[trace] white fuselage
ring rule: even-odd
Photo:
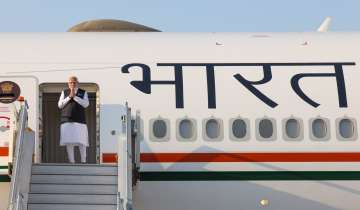
[[[359,109],[360,71],[360,33],[265,33],[261,34],[241,33],[103,33],[18,34],[0,34],[0,78],[20,83],[25,79],[22,95],[28,100],[30,109],[29,125],[38,132],[41,108],[39,104],[40,86],[65,83],[70,75],[77,75],[81,84],[94,84],[97,88],[99,107],[100,163],[106,163],[103,157],[116,153],[117,138],[112,131],[121,132],[120,119],[126,101],[134,112],[139,111],[142,123],[140,131],[142,160],[141,169],[144,179],[135,192],[134,202],[136,209],[147,210],[208,209],[261,209],[260,200],[269,200],[268,209],[356,209],[360,202],[360,140],[357,136],[360,113]],[[299,124],[298,138],[294,141],[286,136],[286,120],[295,118]],[[244,119],[247,126],[245,138],[234,138],[232,122],[237,119]],[[352,136],[348,139],[341,137],[339,121],[350,118],[352,125]],[[167,127],[164,138],[156,138],[152,122],[163,119]],[[268,118],[272,123],[271,138],[262,138],[259,122]],[[325,138],[316,138],[314,121],[318,119],[325,120]],[[179,126],[183,119],[191,119],[190,139],[181,138],[180,130],[189,128]],[[310,172],[312,175],[300,174],[295,178],[285,172]],[[41,138],[37,136],[37,157],[41,154]],[[296,93],[297,84],[310,101]],[[216,129],[214,139],[208,136],[207,129]],[[210,119],[214,120],[219,124],[207,125]],[[266,179],[259,172],[270,174]],[[148,73],[151,77],[149,81],[144,81]],[[283,173],[277,179],[275,172]],[[295,74],[301,77],[297,82]],[[240,82],[241,78],[249,87]],[[355,171],[355,176],[347,173]],[[311,100],[319,105],[312,105]],[[259,92],[263,94],[263,102]]]

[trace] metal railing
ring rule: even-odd
[[[118,147],[118,159],[117,157],[118,165],[118,183],[117,204],[117,210],[133,210],[132,203],[132,150],[131,118],[131,110],[126,102],[125,110],[127,111],[121,117],[122,131],[119,136]]]
[[[28,114],[27,109],[29,108],[25,100],[25,103],[21,105],[20,113],[17,127],[17,131],[16,142],[14,142],[15,150],[13,158],[13,172],[11,177],[11,181],[9,201],[9,210],[19,210],[26,209],[28,193],[29,192],[32,161],[33,154],[35,141],[35,134],[32,130],[27,128]]]

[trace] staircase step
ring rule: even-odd
[[[28,203],[31,204],[85,204],[83,205],[95,204],[99,205],[100,204],[112,205],[116,205],[117,201],[117,199],[116,195],[96,195],[74,194],[36,194],[30,193]]]
[[[79,175],[32,175],[31,180],[31,184],[86,184],[90,185],[95,184],[99,184],[116,185],[117,183],[117,176],[101,176],[93,175],[95,176]]]
[[[36,164],[32,166],[32,172],[29,197],[28,198],[28,209],[31,210],[87,210],[113,210],[117,208],[117,165],[79,164]]]
[[[32,170],[32,174],[40,175],[41,174],[47,174],[54,175],[59,174],[80,175],[117,175],[117,167],[113,165],[86,165],[88,164],[80,165],[70,165],[60,164],[56,165],[42,164],[36,164],[38,165],[33,165]]]
[[[115,185],[79,185],[73,184],[69,185],[69,184],[65,185],[57,184],[32,184],[31,183],[30,188],[31,193],[39,193],[54,194],[58,193],[63,194],[69,193],[76,194],[109,194],[117,194],[117,186]]]
[[[28,206],[28,210],[116,210],[116,205],[84,205],[66,204],[29,204]]]

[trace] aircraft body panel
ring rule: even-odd
[[[134,114],[139,110],[141,118],[141,184],[135,192],[135,206],[139,209],[202,209],[262,209],[259,200],[270,199],[269,209],[303,208],[318,209],[355,209],[359,203],[360,143],[358,136],[358,123],[360,119],[358,91],[359,90],[360,38],[359,33],[193,33],[107,33],[17,34],[0,34],[0,75],[13,80],[17,77],[35,78],[37,85],[31,84],[26,87],[65,83],[70,75],[76,75],[81,83],[97,85],[99,102],[100,143],[99,152],[102,163],[113,162],[118,140],[116,134],[121,132],[120,117],[123,113],[124,103],[128,102]],[[249,136],[243,140],[237,140],[231,137],[232,123],[236,119],[247,119]],[[168,120],[169,126],[166,140],[152,139],[152,122],[158,119]],[[191,119],[194,123],[194,139],[187,141],[180,140],[178,121],[183,119]],[[297,118],[301,125],[300,139],[295,141],[285,138],[286,119]],[[354,124],[354,139],[348,140],[339,137],[339,120],[350,118]],[[326,129],[327,137],[315,140],[312,131],[312,121],[320,118],[329,123]],[[267,140],[259,137],[259,122],[263,119],[273,119],[273,137]],[[213,140],[206,137],[206,121],[210,119],[216,119],[220,121],[219,139]],[[30,103],[30,127],[38,129],[38,107]],[[24,91],[24,98],[29,99],[41,93]],[[37,138],[39,155],[41,141]]]

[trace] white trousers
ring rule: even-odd
[[[86,163],[86,146],[81,144],[77,145],[72,144],[68,144],[67,146],[66,144],[66,147],[68,155],[68,159],[70,163],[75,163],[74,152],[74,147],[77,146],[78,146],[80,151],[81,161],[82,163]]]

